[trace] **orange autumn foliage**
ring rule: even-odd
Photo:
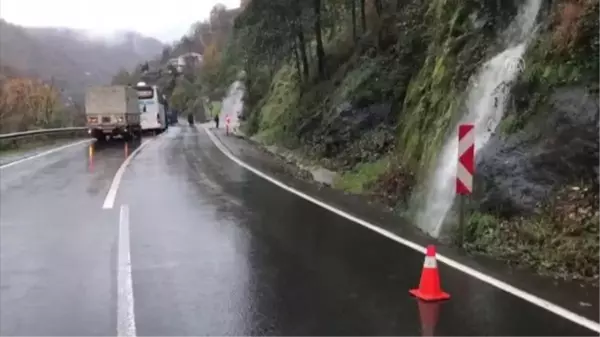
[[[565,0],[557,4],[554,12],[553,23],[554,28],[552,38],[554,46],[560,51],[563,52],[569,50],[572,46],[578,42],[579,37],[583,22],[582,18],[588,10],[593,10],[593,6],[597,6],[597,0]]]
[[[0,132],[4,133],[22,131],[35,128],[44,128],[59,122],[63,111],[60,99],[59,92],[52,86],[35,79],[15,77],[17,78],[5,78],[0,84]]]

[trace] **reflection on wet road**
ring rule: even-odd
[[[109,335],[114,334],[114,243],[116,232],[114,215],[101,211],[99,206],[114,175],[126,155],[124,147],[136,145],[116,142],[107,144],[83,144],[2,169],[0,183],[1,202],[0,207],[0,285],[0,334],[5,335],[70,335],[93,334]]]
[[[415,335],[434,330],[439,335],[595,335],[590,331],[450,268],[440,266],[445,289],[454,297],[443,304],[421,305],[407,293],[419,280],[423,259],[422,255],[310,203],[267,182],[232,162],[215,147],[202,129],[183,126],[170,128],[166,133],[152,140],[136,153],[120,182],[114,208],[102,211],[101,206],[115,174],[127,156],[136,150],[140,144],[120,143],[76,147],[2,171],[0,333],[16,335],[115,335],[120,318],[119,247],[120,209],[126,204],[133,296],[134,324],[138,335]],[[435,328],[430,320],[437,316]]]

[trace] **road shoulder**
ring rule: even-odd
[[[300,169],[289,162],[277,157],[256,143],[238,136],[226,135],[223,129],[215,130],[211,124],[207,130],[212,133],[231,154],[249,165],[295,189],[359,218],[367,221],[395,234],[400,237],[420,245],[436,243],[440,253],[449,258],[493,278],[509,284],[527,293],[531,294],[593,321],[598,322],[599,313],[597,299],[599,295],[598,288],[587,286],[574,282],[564,282],[536,275],[527,270],[514,269],[499,262],[476,256],[467,256],[453,247],[436,242],[422,233],[385,207],[376,204],[367,200],[363,197],[346,194],[340,191],[316,183]]]

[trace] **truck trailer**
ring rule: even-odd
[[[142,132],[141,122],[137,92],[134,88],[123,85],[113,85],[109,86],[97,86],[89,88],[86,93],[85,102],[85,107],[88,131],[90,135],[100,141],[112,138],[116,136],[120,136],[127,140],[136,137],[141,137]]]

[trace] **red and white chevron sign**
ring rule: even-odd
[[[475,145],[475,132],[473,124],[460,124],[458,130],[458,160],[456,182],[456,194],[467,195],[472,194],[473,184],[474,165]]]

